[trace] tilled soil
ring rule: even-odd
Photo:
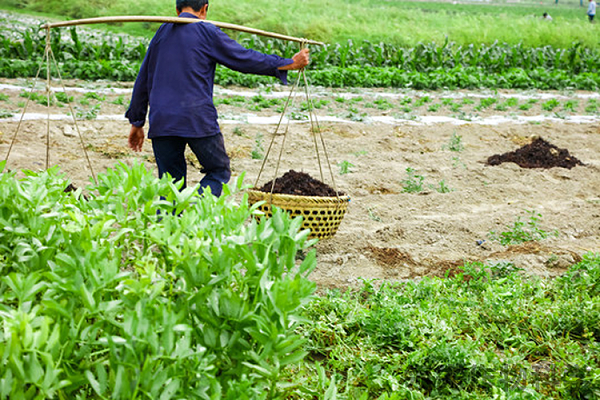
[[[311,277],[321,288],[359,286],[364,279],[374,282],[388,280],[397,281],[455,274],[465,262],[479,262],[489,265],[501,262],[529,274],[546,277],[559,276],[588,252],[600,253],[600,124],[596,121],[575,124],[566,119],[523,123],[507,122],[495,125],[401,122],[386,124],[365,118],[360,121],[326,122],[320,124],[330,159],[330,171],[321,179],[319,163],[315,158],[314,139],[308,123],[297,122],[290,125],[289,139],[281,157],[281,171],[293,170],[317,177],[351,197],[347,211],[335,236],[319,242],[316,246],[318,264]],[[75,134],[72,121],[51,121],[48,135],[45,119],[22,122],[19,135],[15,134],[18,122],[0,119],[0,156],[3,160],[15,138],[7,169],[44,169],[48,146],[50,166],[57,165],[76,187],[85,189],[90,183],[91,174],[82,145],[83,141],[95,173],[99,174],[121,162],[128,164],[141,163],[156,172],[150,140],[145,142],[141,153],[132,152],[126,144],[130,126],[126,121],[102,120],[105,115],[124,113],[124,106],[112,104],[107,97],[96,119],[79,121],[82,138]],[[245,183],[254,183],[264,162],[252,156],[253,151],[271,139],[276,124],[255,124],[230,119],[221,125],[233,172],[232,182],[245,173]],[[550,154],[568,148],[569,158],[581,160],[576,168],[522,168],[510,161],[490,167],[486,161],[491,155],[509,153],[532,143],[532,138],[542,138],[556,147],[547,146]],[[548,232],[558,232],[542,241],[503,247],[490,233],[511,229],[518,218],[527,219],[529,210],[542,214],[537,227]],[[409,168],[424,179],[421,192],[410,193],[403,190]],[[187,153],[189,185],[197,184],[204,176],[192,153]],[[385,111],[352,102],[358,113],[379,116]],[[249,110],[229,105],[219,107],[220,114],[241,115]],[[275,178],[276,160],[268,159],[264,166],[269,180]],[[461,137],[461,151],[449,150],[452,137]],[[11,98],[3,108],[10,108],[18,101],[18,92],[9,91]],[[57,105],[50,109],[52,114],[66,113],[65,108]],[[263,110],[260,115],[276,116],[276,110]],[[316,111],[320,118],[330,112],[324,108]],[[332,100],[338,94],[323,90]],[[347,104],[331,100],[332,107]],[[270,186],[262,181],[255,186]],[[46,108],[36,104],[40,113]],[[340,165],[352,165],[343,171]],[[276,146],[282,140],[276,136]]]

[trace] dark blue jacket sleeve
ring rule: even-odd
[[[131,124],[137,127],[143,127],[145,122],[148,109],[149,95],[149,89],[148,62],[151,49],[149,48],[143,61],[138,75],[135,82],[133,90],[131,102],[125,116]]]
[[[218,63],[236,71],[247,73],[277,77],[283,84],[287,84],[287,71],[277,69],[280,67],[292,64],[293,60],[280,57],[276,55],[269,55],[261,53],[251,49],[247,49],[217,28],[213,30],[214,35],[211,52],[211,57]]]

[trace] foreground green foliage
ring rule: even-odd
[[[332,292],[318,298],[306,307],[305,315],[310,322],[302,326],[302,331],[309,341],[311,362],[294,372],[293,379],[305,378],[307,387],[321,386],[324,393],[327,388],[321,375],[327,373],[336,383],[336,399],[600,399],[600,254],[589,254],[562,277],[550,280],[520,276],[512,264],[504,263],[493,265],[467,264],[444,279],[424,277],[420,282],[385,283],[379,288],[367,281],[359,292]]]
[[[128,167],[119,163],[85,191],[64,192],[69,182],[54,169],[17,178],[14,172],[0,172],[0,399],[58,398],[63,399],[171,399],[400,399],[597,399],[600,395],[600,254],[588,254],[561,277],[554,279],[526,277],[509,261],[496,264],[469,263],[447,272],[446,277],[396,283],[366,281],[358,291],[333,291],[313,298],[314,284],[307,279],[316,262],[306,231],[299,232],[300,222],[278,212],[271,220],[257,222],[245,197],[235,193],[242,186],[226,187],[223,197],[198,196],[193,187],[182,191],[167,179],[159,181],[140,165]]]
[[[89,193],[65,192],[68,182],[54,169],[17,179],[14,172],[2,172],[4,161],[0,166],[0,399],[66,398],[154,399],[187,398],[213,399],[276,398],[284,396],[285,390],[279,379],[286,366],[300,361],[305,355],[302,338],[294,333],[299,321],[299,309],[311,295],[316,285],[305,278],[315,266],[315,252],[307,253],[302,263],[296,263],[296,253],[312,243],[306,241],[308,231],[299,232],[300,220],[290,221],[286,214],[278,213],[270,220],[258,223],[251,217],[256,208],[248,205],[246,196],[237,205],[227,187],[220,199],[208,194],[200,199],[193,187],[181,191],[166,179],[159,181],[142,166],[118,166],[99,177],[99,183],[89,188]]]

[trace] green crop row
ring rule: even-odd
[[[494,73],[500,73],[513,68],[528,70],[539,68],[565,71],[574,74],[600,71],[600,52],[575,44],[568,48],[556,48],[549,46],[537,48],[496,43],[490,45],[470,46],[460,46],[448,41],[440,45],[435,43],[419,44],[410,48],[378,43],[363,42],[357,45],[350,40],[346,43],[312,47],[312,68],[316,69],[357,66],[366,67],[393,67],[409,71],[428,72],[442,68],[475,67]],[[104,35],[86,33],[73,28],[66,30],[51,30],[51,43],[56,59],[60,61],[76,60],[81,61],[123,61],[138,62],[143,58],[148,42],[124,36],[108,37]],[[43,54],[46,43],[46,32],[29,28],[22,32],[0,33],[0,57],[7,59],[30,59]],[[298,50],[296,44],[251,36],[239,39],[244,46],[266,53],[290,57]]]
[[[50,43],[55,58],[59,61],[73,60],[82,61],[102,61],[106,60],[125,61],[138,61],[144,58],[149,40],[124,35],[106,35],[94,32],[72,29],[54,29],[50,31]],[[24,60],[39,57],[44,55],[46,44],[46,30],[35,28],[28,28],[22,31],[0,31],[0,57],[8,59],[19,59]]]
[[[572,73],[593,72],[600,68],[600,53],[575,44],[568,48],[556,48],[549,46],[538,48],[526,47],[522,45],[511,45],[496,42],[490,45],[479,45],[460,46],[446,40],[444,44],[428,43],[420,43],[410,48],[378,43],[363,42],[355,45],[351,40],[344,44],[329,45],[314,49],[311,54],[313,63],[318,69],[330,66],[346,67],[350,66],[395,67],[406,70],[424,72],[435,70],[439,68],[476,67],[492,72],[502,72],[512,68],[521,68],[527,70],[538,68],[553,70],[565,70]]]
[[[316,85],[330,87],[384,87],[405,88],[434,90],[439,89],[465,89],[488,88],[557,90],[566,89],[595,90],[600,87],[600,74],[596,72],[583,73],[576,75],[571,75],[564,71],[551,71],[541,68],[530,70],[515,68],[499,73],[490,73],[482,69],[474,67],[466,68],[458,67],[447,70],[442,69],[426,72],[407,71],[396,68],[371,68],[349,67],[347,68],[331,68],[320,70],[310,71],[310,82]]]
[[[428,72],[408,71],[391,67],[354,67],[332,67],[321,69],[312,69],[308,72],[309,84],[326,87],[371,87],[410,88],[419,90],[491,88],[557,90],[565,89],[596,90],[600,87],[600,72],[588,72],[572,75],[565,71],[539,68],[528,70],[513,68],[501,73],[490,73],[483,69],[475,67],[457,67],[450,69],[439,68]],[[97,62],[72,60],[60,63],[60,73],[62,78],[73,78],[91,80],[133,81],[136,77],[141,63],[112,60],[105,60]],[[236,85],[247,87],[256,87],[260,85],[267,85],[274,82],[272,78],[241,73],[220,67],[216,71],[215,83],[225,86]],[[0,77],[12,78],[23,77],[35,77],[40,65],[40,60],[20,60],[0,59]],[[287,79],[291,82],[298,76],[293,71]],[[52,64],[51,73],[56,77],[58,73]]]

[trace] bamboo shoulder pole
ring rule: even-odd
[[[91,24],[132,22],[145,22],[168,23],[198,23],[200,22],[212,24],[220,28],[228,29],[284,40],[315,45],[323,46],[325,43],[280,34],[228,23],[192,18],[169,17],[153,16],[116,16],[112,17],[103,17],[83,19],[73,20],[54,23],[48,23],[41,26],[41,28],[46,29],[62,27]]]

